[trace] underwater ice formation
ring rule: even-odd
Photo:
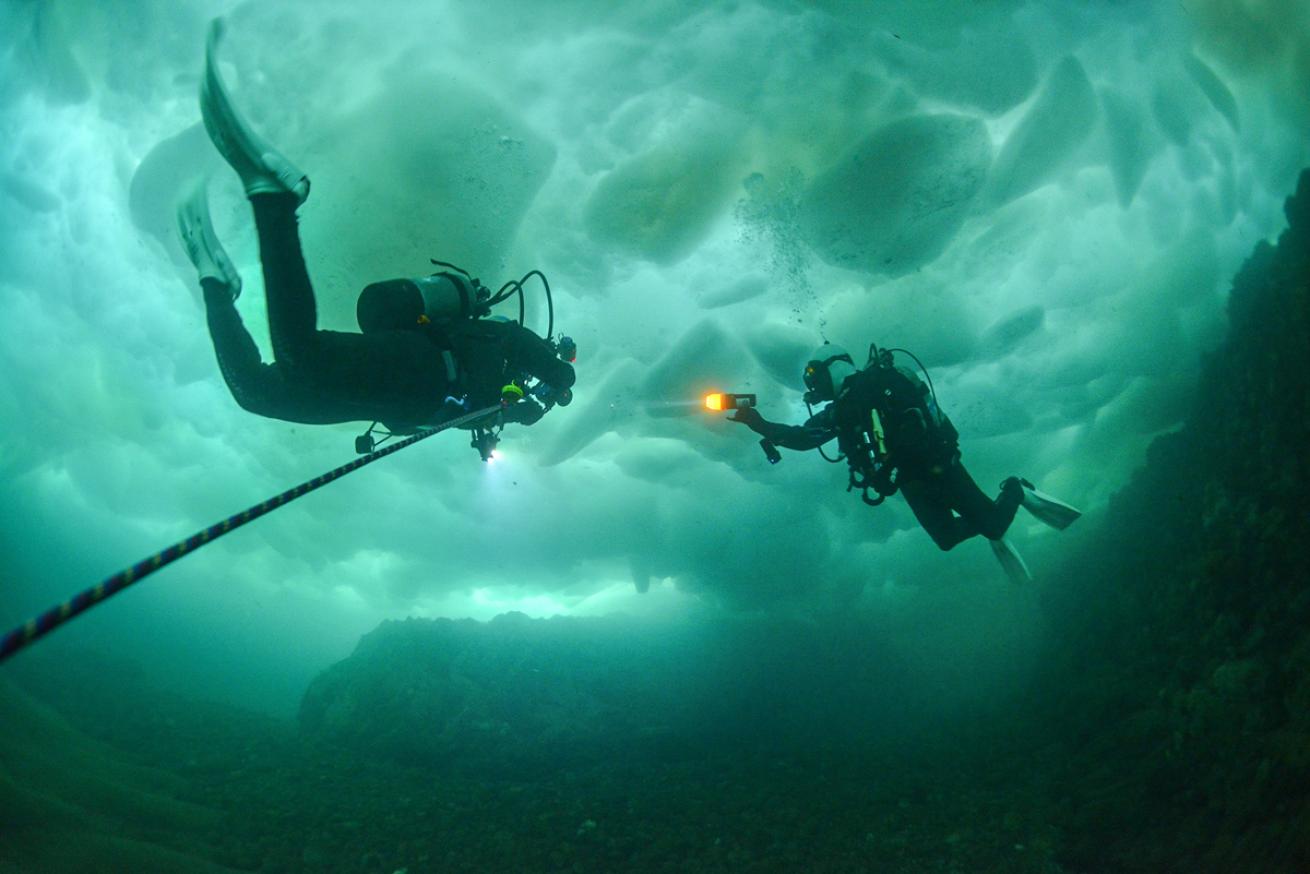
[[[1098,111],[1094,94],[1082,64],[1071,55],[1062,60],[1049,75],[1042,91],[998,153],[988,185],[987,200],[993,206],[999,206],[1023,195],[1048,182],[1090,134],[1096,122]]]
[[[977,119],[956,115],[917,115],[888,124],[868,136],[809,186],[802,198],[800,222],[805,239],[824,260],[833,265],[863,272],[901,276],[933,261],[945,249],[962,224],[984,182],[991,159],[991,145],[983,125]]]
[[[728,196],[733,183],[729,145],[722,134],[711,134],[682,141],[676,149],[662,148],[634,157],[602,178],[585,207],[585,223],[592,238],[599,244],[661,264],[672,264],[686,256],[703,237]]]
[[[1104,114],[1106,135],[1108,140],[1108,160],[1114,179],[1120,207],[1127,208],[1131,204],[1155,150],[1149,147],[1150,130],[1134,101],[1117,90],[1107,89],[1101,95],[1101,103]]]

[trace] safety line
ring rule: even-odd
[[[413,435],[395,444],[368,454],[262,502],[186,538],[110,577],[7,633],[0,641],[0,662],[39,639],[64,623],[165,566],[228,533],[288,503],[362,467],[445,430],[478,420],[500,410],[502,406],[498,404],[453,419],[436,428]]]

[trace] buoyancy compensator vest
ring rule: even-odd
[[[851,474],[851,486],[867,490],[871,487],[884,496],[894,493],[896,489],[891,477],[894,469],[900,476],[940,473],[958,454],[958,431],[938,406],[934,389],[912,370],[895,364],[890,350],[874,349],[865,368],[846,380],[833,410],[840,451],[846,458]]]

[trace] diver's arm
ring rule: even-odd
[[[774,445],[792,450],[803,451],[816,448],[836,437],[836,429],[832,426],[830,408],[826,408],[813,416],[803,425],[793,426],[767,421],[754,407],[746,407],[736,411],[728,420],[742,423]]]

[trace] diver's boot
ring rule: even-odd
[[[206,184],[202,182],[177,206],[176,219],[181,243],[190,261],[196,267],[200,281],[212,279],[226,288],[234,301],[240,295],[242,280],[214,233],[208,206]]]
[[[214,146],[240,177],[247,196],[264,193],[293,193],[301,204],[308,196],[310,184],[308,177],[279,152],[256,134],[237,112],[218,69],[216,54],[223,30],[222,19],[215,19],[211,24],[207,39],[205,69],[200,91],[200,106],[204,125]]]
[[[1006,510],[1017,509],[1022,503],[1026,489],[1032,488],[1032,484],[1026,480],[1016,476],[1011,476],[1004,480],[999,487],[1000,492],[998,503],[1002,504]]]

